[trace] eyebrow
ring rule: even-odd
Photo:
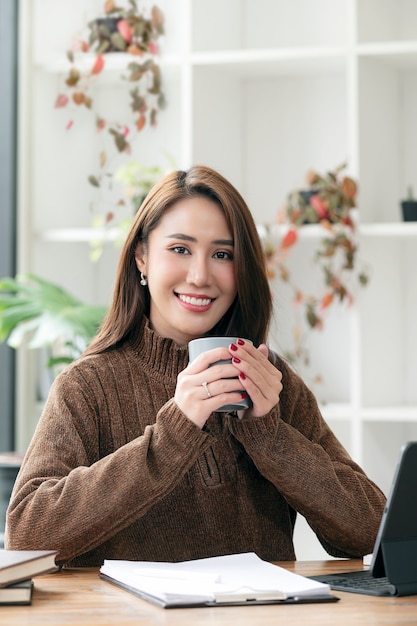
[[[181,233],[174,233],[170,235],[165,236],[167,237],[165,238],[185,240],[183,241],[197,242],[197,238]],[[214,244],[219,245],[223,245],[234,246],[234,241],[231,239],[218,239],[211,242]]]

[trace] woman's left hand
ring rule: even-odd
[[[259,417],[266,414],[279,402],[279,398],[282,388],[282,373],[268,360],[268,347],[263,343],[257,348],[239,338],[237,342],[228,348],[232,358],[232,363],[239,372],[239,379],[241,384],[250,397],[252,402],[252,407],[243,411],[244,417]]]

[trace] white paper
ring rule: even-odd
[[[245,553],[174,563],[163,563],[111,560],[105,560],[100,572],[142,592],[167,601],[184,599],[205,601],[221,600],[222,596],[232,599],[281,599],[329,594],[329,588],[327,584],[314,581],[262,560],[254,553]]]

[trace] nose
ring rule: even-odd
[[[209,271],[209,264],[204,256],[197,255],[193,255],[188,271],[187,280],[188,284],[193,284],[200,287],[208,284],[210,272]]]

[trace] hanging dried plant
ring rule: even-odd
[[[357,184],[352,178],[343,175],[346,165],[344,164],[323,176],[313,171],[307,173],[305,188],[291,192],[283,209],[278,212],[277,222],[282,225],[284,232],[277,244],[268,226],[264,238],[264,246],[269,276],[272,279],[276,277],[292,287],[294,307],[303,311],[306,330],[321,330],[324,326],[325,316],[333,305],[341,302],[351,305],[354,301],[355,285],[366,286],[370,276],[359,261],[355,222],[352,216],[352,209],[356,207]],[[315,293],[308,293],[301,289],[294,281],[288,266],[290,256],[299,239],[299,229],[308,224],[318,224],[323,230],[323,237],[319,238],[313,261],[318,264],[322,274],[321,288]],[[295,324],[293,331],[294,348],[285,354],[291,362],[309,365],[310,359],[307,347],[308,334],[302,330],[299,324]]]
[[[157,61],[159,52],[159,39],[164,33],[164,17],[162,12],[157,6],[153,6],[148,17],[135,0],[129,0],[128,8],[117,6],[114,0],[107,0],[104,5],[104,15],[88,23],[85,32],[75,38],[67,56],[70,66],[62,89],[55,100],[55,108],[85,107],[94,113],[94,123],[98,133],[106,129],[112,139],[112,144],[117,152],[130,154],[133,138],[147,125],[156,128],[159,112],[165,108],[166,102],[162,86],[161,69]],[[129,91],[129,103],[132,114],[132,121],[120,120],[107,120],[97,109],[93,94],[93,87],[106,68],[106,54],[118,52],[127,54],[126,74],[120,78],[133,86]],[[99,173],[88,175],[88,182],[95,187],[100,187],[105,180],[108,184],[113,174],[105,169],[110,160],[105,151],[101,151],[99,157]],[[72,116],[68,121],[66,126],[69,130],[75,124]],[[91,64],[85,69],[79,69],[85,66],[92,55]]]

